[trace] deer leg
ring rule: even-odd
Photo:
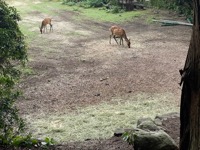
[[[44,33],[47,32],[47,26],[45,26],[44,29]]]
[[[117,44],[118,44],[117,40],[115,36],[112,37],[115,39],[115,40]]]
[[[120,45],[123,45],[123,38],[120,38]]]
[[[112,35],[110,35],[110,39],[109,42],[111,45],[111,39]]]
[[[53,31],[53,26],[54,25],[50,24],[50,31]]]

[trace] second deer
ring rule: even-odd
[[[51,20],[53,19],[50,18],[45,18],[42,22],[40,28],[40,30],[41,34],[45,32],[45,29],[47,33],[47,26],[49,23],[50,27],[50,31],[53,31],[53,25],[51,24]]]
[[[123,38],[124,38],[126,42],[128,47],[129,47],[129,49],[131,44],[130,39],[127,38],[126,33],[124,29],[118,26],[112,26],[108,29],[111,31],[110,40],[110,45],[111,43],[111,38],[113,37],[118,45],[117,39],[115,38],[120,38],[120,46],[122,44],[123,46]]]

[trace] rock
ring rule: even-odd
[[[114,132],[114,136],[120,137],[121,136],[126,132],[132,131],[131,130],[131,129],[117,128]]]
[[[154,121],[155,124],[159,126],[163,125],[162,124],[162,120],[158,118],[155,118]]]
[[[98,94],[95,94],[95,96],[100,96],[100,93],[96,93]]]
[[[139,125],[143,122],[150,121],[154,121],[149,117],[147,118],[139,118],[137,122],[137,127]]]
[[[137,128],[142,129],[146,131],[155,131],[159,130],[159,129],[151,118],[142,118],[138,120],[137,124]]]
[[[169,118],[173,118],[180,117],[180,114],[176,112],[171,112],[173,113],[163,114],[165,115],[156,116],[155,119],[160,119],[162,121],[163,120],[167,120]]]
[[[120,137],[118,136],[122,136],[122,134],[126,131],[124,129],[120,128],[119,128],[115,130],[114,135],[115,136]]]
[[[154,132],[153,131],[149,132],[143,130],[139,130],[134,133],[134,144],[133,142],[134,148],[136,150],[178,150],[178,148],[174,141],[168,134],[161,130]]]

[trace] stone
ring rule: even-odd
[[[152,119],[150,118],[142,118],[138,120],[137,124],[137,128],[142,129],[146,131],[155,131],[159,130],[159,129]]]
[[[168,134],[161,130],[157,131],[153,131],[149,132],[143,130],[139,130],[134,133],[134,140],[133,147],[134,145],[134,150],[178,150],[178,148],[175,142],[174,141]]]
[[[122,135],[125,131],[125,130],[121,128],[117,128],[114,132],[114,136],[118,136],[116,137],[122,136]]]
[[[167,120],[169,118],[173,118],[180,117],[180,114],[177,112],[173,112],[171,113],[166,114],[162,115],[159,115],[154,118],[156,119],[160,119],[162,121],[163,120]]]

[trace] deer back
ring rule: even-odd
[[[123,30],[125,29],[119,28],[114,28],[113,31],[113,35],[120,37],[125,37],[126,35],[125,31]]]
[[[46,27],[47,24],[51,24],[49,25],[52,26],[51,23],[51,18],[45,18],[42,22],[40,27],[40,31],[42,35],[42,29]]]
[[[47,25],[47,24],[51,24],[51,18],[46,18],[42,21],[42,25],[43,27]]]

